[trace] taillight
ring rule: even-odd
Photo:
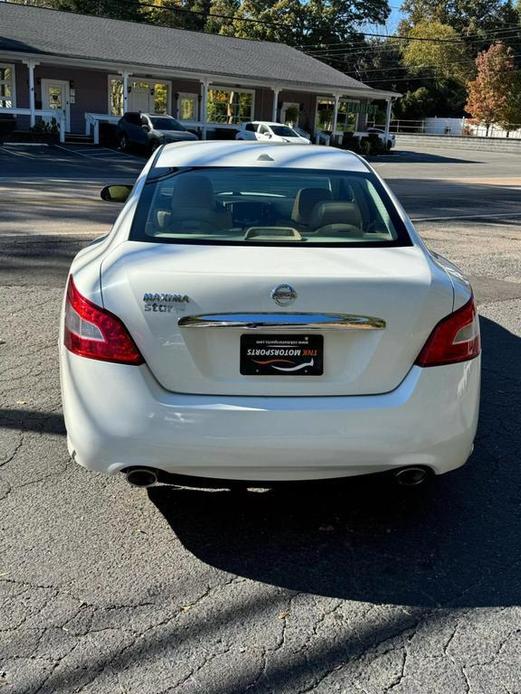
[[[107,310],[103,309],[81,295],[75,285],[72,276],[70,276],[67,291],[65,312],[64,343],[67,348],[75,354],[92,359],[136,365],[143,364],[144,360],[133,340],[121,320]]]
[[[473,359],[480,354],[480,337],[478,317],[474,302],[473,296],[465,305],[440,321],[435,327],[417,358],[415,363],[420,366],[425,367],[445,365]]]

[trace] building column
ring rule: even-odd
[[[387,138],[389,134],[392,110],[392,100],[393,99],[389,98],[386,101],[386,110],[385,127],[384,129],[386,141],[387,143]]]
[[[334,97],[334,109],[333,114],[332,133],[330,141],[330,144],[335,144],[336,140],[336,133],[338,117],[339,100],[340,96],[336,95]]]
[[[128,111],[128,94],[129,88],[128,83],[128,79],[131,73],[129,72],[125,71],[121,73],[123,80],[123,111],[126,112]]]
[[[201,88],[202,92],[201,103],[201,111],[199,119],[201,123],[201,129],[202,139],[207,140],[207,115],[208,93],[208,87],[209,83],[208,80],[201,80]]]
[[[35,66],[39,64],[39,63],[30,60],[25,62],[28,68],[29,97],[30,119],[30,126],[33,127],[35,126],[35,87],[34,72]]]
[[[272,116],[272,120],[273,122],[277,122],[278,99],[281,90],[278,88],[272,88],[273,94]]]

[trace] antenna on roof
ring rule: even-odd
[[[265,153],[258,155],[257,161],[275,161],[273,157],[266,153]]]

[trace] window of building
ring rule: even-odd
[[[254,101],[254,94],[253,90],[238,90],[221,87],[214,87],[208,90],[207,119],[208,123],[238,124],[242,122],[251,120],[253,117]]]
[[[178,98],[178,119],[182,121],[198,121],[198,115],[199,95],[194,93],[179,93]]]
[[[0,64],[0,108],[14,108],[16,105],[14,75],[14,65],[8,64]]]
[[[168,113],[169,88],[167,83],[162,82],[158,82],[153,84],[153,113],[165,115]]]
[[[337,132],[353,131],[356,130],[358,113],[360,112],[361,103],[345,99],[340,99],[339,103],[337,121]],[[317,100],[316,121],[316,130],[332,131],[334,114],[334,98],[321,98]]]
[[[123,114],[123,83],[122,79],[114,78],[109,78],[109,114],[115,116],[119,116]]]
[[[169,99],[170,83],[161,81],[133,79],[129,81],[128,109],[132,111],[138,111],[147,112],[163,115],[168,114],[169,104]],[[109,76],[108,91],[109,102],[108,106],[110,115],[118,116],[122,115],[124,110],[123,89],[123,81],[121,77]]]

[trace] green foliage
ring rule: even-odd
[[[514,129],[512,126],[521,124],[521,74],[517,71],[511,78],[511,86],[507,97],[507,101],[498,121],[501,126],[507,130]]]
[[[415,120],[421,119],[431,112],[435,101],[432,94],[427,88],[423,86],[413,91],[407,91],[394,107],[394,113],[395,117],[400,119]]]
[[[398,119],[411,120],[419,120],[431,116],[462,117],[467,96],[465,87],[450,81],[435,83],[430,82],[425,86],[407,90],[402,98],[398,100],[394,107],[394,117]]]
[[[159,25],[234,36],[244,38],[283,42],[292,45],[302,46],[343,41],[356,34],[356,27],[361,23],[384,23],[390,12],[387,0],[139,0],[30,0],[60,9],[121,19],[147,22]]]
[[[455,30],[451,27],[436,21],[417,23],[407,34],[412,40],[407,42],[403,49],[403,64],[414,73],[426,72],[439,81],[451,79],[458,83],[465,84],[472,72],[473,67],[472,62],[465,45]],[[439,39],[439,42],[430,39]]]
[[[35,123],[35,125],[31,127],[31,131],[40,134],[59,135],[59,127],[57,122],[55,118],[53,118],[49,121],[38,119]]]
[[[440,24],[449,39],[446,26],[462,40],[457,45],[462,52],[457,51],[449,44],[433,44],[431,48],[423,45],[413,48],[409,42],[405,48],[402,65],[406,68],[407,79],[393,86],[406,94],[395,106],[396,117],[416,119],[431,115],[446,116],[463,116],[467,99],[466,89],[468,82],[475,74],[475,69],[469,69],[469,59],[473,61],[479,52],[488,49],[496,36],[504,36],[503,42],[512,48],[514,55],[521,54],[521,32],[512,29],[520,25],[521,0],[517,0],[519,8],[514,8],[510,0],[404,0],[402,8],[406,15],[397,32],[403,35],[419,30],[426,37],[425,29],[435,36],[442,36]],[[512,97],[512,116],[517,111],[516,99]],[[391,73],[388,82],[377,85],[391,88]],[[437,25],[436,33],[432,29]]]
[[[519,16],[510,0],[404,0],[402,10],[406,15],[406,19],[401,24],[400,31],[405,33],[411,28],[422,22],[438,22],[450,26],[464,39],[468,37],[469,48],[474,51],[474,58],[478,51],[489,46],[491,40],[486,38],[491,32],[511,28],[519,23]],[[508,42],[512,41],[512,47],[519,46],[519,32],[515,35],[511,32],[512,38]],[[476,41],[476,36],[482,36],[482,43]]]
[[[345,40],[356,33],[354,28],[360,22],[384,23],[389,14],[388,0],[241,0],[212,0],[210,12],[216,14],[232,14],[233,20],[209,18],[208,29],[224,34],[269,41],[282,41],[287,44],[300,46],[333,43]],[[249,19],[257,19],[264,23],[244,21]]]
[[[142,17],[141,9],[138,2],[128,2],[124,0],[50,0],[50,2],[45,2],[45,6],[51,6],[61,10],[66,10],[88,15],[93,14],[118,19],[138,21]]]

